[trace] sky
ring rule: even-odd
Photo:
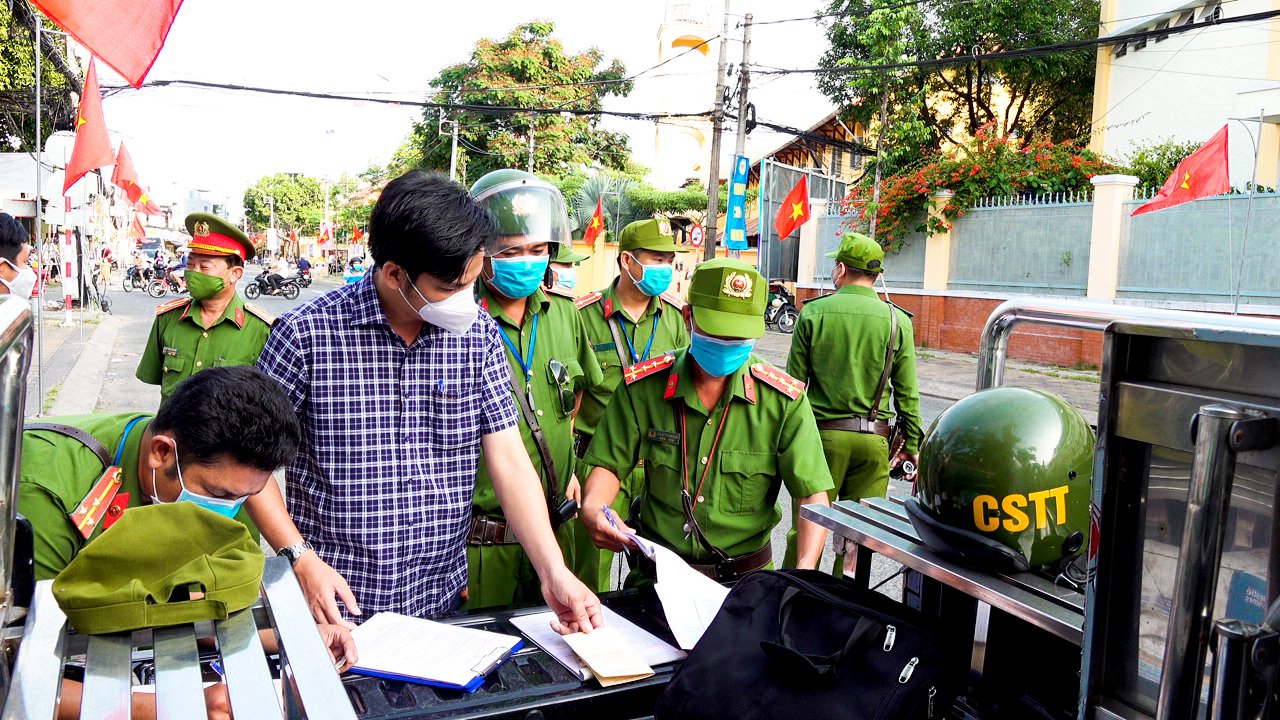
[[[608,59],[620,58],[631,74],[657,62],[657,33],[668,5],[664,0],[616,3],[576,0],[490,0],[484,3],[439,3],[414,0],[365,0],[355,3],[326,0],[185,0],[147,81],[183,79],[307,91],[424,99],[429,80],[445,66],[466,60],[477,39],[504,37],[515,25],[534,19],[551,19],[567,52],[579,52],[596,45]],[[347,101],[321,100],[181,87],[143,88],[112,93],[102,104],[113,139],[126,141],[142,182],[161,203],[178,201],[192,189],[237,201],[257,178],[277,172],[297,172],[332,178],[386,162],[422,113],[419,108]],[[809,75],[759,76],[751,98],[761,119],[807,129],[832,109]],[[751,62],[785,68],[814,67],[826,44],[822,29],[812,20],[754,27]],[[676,79],[680,92],[663,107],[659,84],[674,80],[650,77],[639,79],[631,97],[609,99],[605,109],[632,111],[704,111],[712,106],[715,80],[713,51],[709,71]],[[753,11],[757,22],[819,13],[817,0],[793,4],[732,0],[728,61],[740,61],[740,14]],[[608,118],[601,125],[630,135],[637,161],[652,167],[653,122]],[[788,137],[758,128],[749,138],[746,153],[754,158],[785,143]],[[98,63],[103,87],[126,84],[107,67]],[[712,27],[720,28],[721,0],[685,0],[713,5]],[[733,126],[723,139],[726,154],[733,149]]]

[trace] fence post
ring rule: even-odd
[[[818,258],[817,252],[819,241],[819,235],[818,231],[819,219],[827,215],[828,211],[828,202],[822,199],[810,198],[810,215],[814,220],[805,223],[799,228],[797,267],[797,283],[805,284],[814,283],[817,270]],[[773,273],[776,278],[780,273]]]
[[[1095,188],[1093,205],[1087,298],[1099,300],[1115,300],[1117,290],[1122,232],[1125,218],[1123,203],[1131,198],[1139,178],[1129,175],[1114,174],[1096,176],[1091,179]]]
[[[951,230],[943,230],[936,233],[931,231],[926,241],[923,284],[924,290],[946,290],[949,282],[951,247]],[[950,190],[939,190],[930,198],[929,209],[929,216],[946,222],[941,210],[955,194]]]

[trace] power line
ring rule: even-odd
[[[1190,31],[1203,31],[1208,26],[1261,21],[1280,16],[1280,10],[1272,10],[1242,16],[1213,19],[1190,25],[1182,25],[1159,29],[1138,31],[1117,35],[1005,51],[885,64],[799,69],[757,70],[757,74],[841,74],[899,69],[945,67],[986,60],[1002,60],[1035,57],[1113,45],[1158,37],[1165,37]]]

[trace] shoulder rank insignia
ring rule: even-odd
[[[682,300],[673,294],[665,292],[659,296],[662,300],[673,306],[677,309],[682,309],[685,304]]]
[[[554,295],[574,301],[576,306],[576,297],[568,290],[558,285],[554,285],[548,288],[545,288],[545,292],[550,295]]]
[[[765,363],[756,363],[751,366],[751,374],[757,379],[786,395],[793,400],[797,399],[804,392],[806,384],[784,372]]]
[[[675,360],[673,355],[666,354],[626,367],[623,372],[624,380],[628,386],[661,370],[670,366]]]
[[[244,308],[247,312],[258,318],[270,326],[274,324],[276,317],[262,308],[250,303],[245,303]]]
[[[107,469],[72,513],[68,516],[73,525],[86,541],[93,533],[106,514],[122,484],[122,471],[120,467],[112,466]]]
[[[173,310],[186,307],[191,303],[191,298],[180,298],[160,305],[156,307],[155,312],[156,316],[161,315]]]
[[[575,302],[576,307],[580,309],[584,308],[598,301],[602,298],[602,293],[598,291],[593,292],[578,298]]]

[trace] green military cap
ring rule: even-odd
[[[557,254],[551,261],[553,263],[566,263],[577,264],[589,258],[588,254],[575,252],[571,243],[565,242],[559,246],[559,250]]]
[[[109,633],[219,619],[252,605],[259,598],[264,562],[263,554],[243,524],[185,501],[127,509],[110,529],[84,548],[56,577],[52,586],[55,599],[78,632],[90,634]]]
[[[185,225],[192,238],[188,245],[192,253],[199,254],[225,256],[235,255],[243,261],[249,261],[256,253],[253,244],[243,231],[221,218],[210,213],[190,213],[185,220]]]
[[[656,220],[650,219],[633,222],[624,227],[619,235],[619,248],[622,252],[641,249],[659,252],[688,252],[688,248],[683,248],[677,245],[673,237],[662,232],[660,223]]]
[[[705,262],[697,266],[690,280],[688,298],[698,329],[712,335],[736,338],[759,338],[765,334],[764,312],[767,301],[768,286],[755,268],[739,260],[722,258]]]
[[[839,248],[834,252],[825,255],[829,258],[833,258],[850,267],[876,273],[883,273],[884,250],[880,245],[866,235],[851,232],[844,235]]]

